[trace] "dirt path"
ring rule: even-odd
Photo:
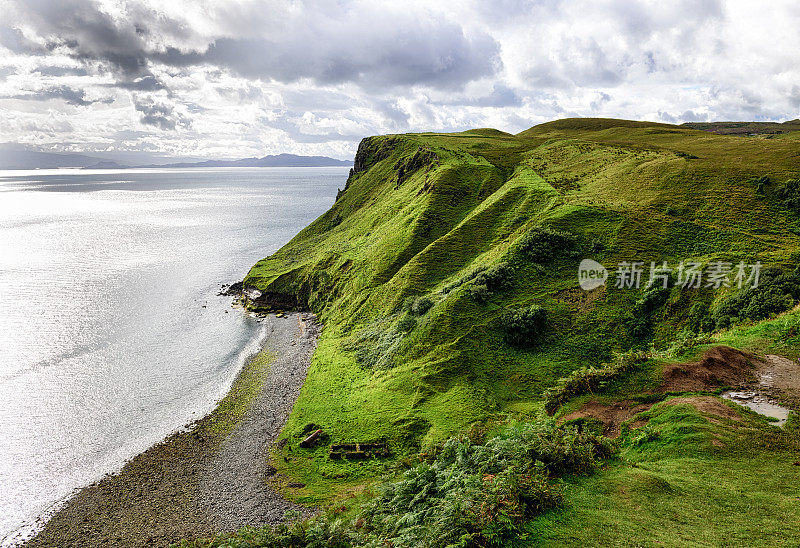
[[[759,381],[759,388],[773,397],[783,400],[788,404],[796,409],[800,409],[800,362],[776,355],[767,355],[762,363],[758,363],[757,374]]]
[[[273,491],[267,483],[268,473],[268,451],[270,444],[274,442],[287,419],[302,385],[316,344],[317,327],[310,316],[292,314],[284,320],[274,322],[272,326],[274,336],[270,336],[268,348],[275,356],[271,363],[268,377],[246,416],[222,444],[219,451],[211,458],[200,483],[200,491],[203,504],[208,510],[215,530],[222,532],[234,531],[244,526],[280,522],[288,509],[307,513],[307,509],[295,505],[285,500]]]
[[[255,525],[280,521],[286,510],[293,507],[265,484],[267,447],[283,425],[304,381],[316,340],[318,330],[312,315],[292,313],[283,318],[268,317],[264,320],[271,331],[266,344],[276,357],[247,413],[227,436],[217,433],[213,426],[220,417],[218,409],[194,425],[190,431],[177,433],[128,462],[121,471],[79,491],[50,519],[36,536],[26,543],[25,547],[121,547],[166,546],[183,538],[193,539],[232,529],[246,524]]]

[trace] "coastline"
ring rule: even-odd
[[[130,460],[120,471],[79,490],[54,513],[35,536],[23,543],[24,547],[79,546],[166,546],[183,538],[194,539],[234,530],[244,526],[280,522],[287,510],[309,511],[285,500],[268,483],[269,449],[285,423],[305,379],[318,336],[319,327],[313,314],[294,312],[280,317],[269,315],[264,317],[268,331],[263,348],[240,371],[227,394],[211,413]]]

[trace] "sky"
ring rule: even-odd
[[[419,131],[457,131],[479,127],[492,127],[514,133],[555,118],[597,116],[666,122],[742,120],[779,121],[800,118],[800,2],[773,1],[515,0],[292,1],[248,0],[180,1],[0,0],[0,142],[53,152],[141,152],[175,157],[236,158],[280,153],[315,154],[351,159],[362,136]]]

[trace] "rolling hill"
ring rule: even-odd
[[[601,538],[610,545],[628,545],[634,533],[643,541],[680,545],[680,538],[750,544],[755,540],[779,545],[787,531],[799,536],[800,511],[788,486],[800,479],[796,458],[800,429],[794,414],[783,429],[719,397],[724,386],[750,386],[769,356],[796,359],[800,354],[798,302],[800,294],[800,196],[800,149],[796,139],[747,139],[665,124],[604,119],[568,119],[542,124],[515,135],[492,129],[370,137],[361,141],[350,176],[332,208],[273,255],[257,263],[244,280],[247,306],[260,312],[296,306],[314,309],[325,325],[309,375],[282,435],[289,443],[275,449],[276,467],[305,486],[291,496],[305,503],[331,503],[391,472],[399,461],[437,452],[452,435],[474,439],[550,415],[561,421],[595,427],[618,440],[621,456],[587,479],[579,474],[561,479],[567,507],[524,519],[526,534],[541,544],[583,544]],[[299,451],[294,449],[310,428],[323,428],[332,443],[381,440],[391,448],[392,458],[353,462],[329,459],[326,446]],[[704,271],[729,267],[727,282],[683,286],[681,264],[695,263]],[[584,258],[608,267],[609,283],[588,292],[579,286],[578,268]],[[630,263],[641,263],[644,279],[639,287],[616,287],[614,282]],[[736,287],[736,266],[747,265],[749,276],[759,264],[760,285]],[[668,287],[646,286],[651,265],[668,266],[672,272],[659,271]],[[774,387],[773,396],[797,411],[800,394]]]

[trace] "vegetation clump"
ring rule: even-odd
[[[535,345],[542,337],[547,329],[548,317],[547,310],[537,304],[529,307],[506,311],[501,317],[501,324],[505,333],[505,337],[507,342],[512,345],[522,347],[529,347]]]
[[[398,547],[496,546],[513,539],[524,539],[526,534],[523,526],[527,520],[562,503],[562,493],[553,479],[568,474],[589,474],[603,461],[617,455],[618,447],[612,440],[572,425],[557,426],[553,420],[542,418],[533,423],[513,428],[481,445],[457,438],[450,438],[429,461],[422,461],[408,469],[399,480],[383,484],[377,497],[367,503],[354,518],[346,521],[329,514],[291,524],[257,529],[248,528],[233,534],[223,535],[209,541],[183,542],[181,546],[294,547],[392,546]]]
[[[632,340],[640,345],[650,339],[653,333],[653,316],[666,302],[671,292],[670,288],[662,285],[652,284],[645,289],[641,297],[635,301],[633,309],[628,315],[625,322],[627,330]]]
[[[492,294],[499,292],[507,288],[511,285],[513,278],[514,270],[506,261],[489,268],[481,271],[475,276],[469,289],[471,296],[479,302],[486,302]]]
[[[604,390],[611,382],[636,369],[639,364],[643,363],[649,359],[649,355],[645,351],[624,353],[615,362],[598,367],[584,367],[576,370],[566,377],[559,379],[554,387],[546,391],[544,395],[545,403],[545,410],[552,415],[559,407],[574,397],[588,393]]]
[[[347,345],[347,349],[355,353],[356,361],[365,369],[382,370],[389,369],[395,365],[395,357],[405,334],[416,326],[416,319],[405,313],[398,321],[394,327],[389,326],[386,318],[379,320],[360,330],[356,335],[353,341]]]
[[[425,314],[434,306],[435,302],[428,296],[422,296],[412,297],[414,296],[406,298],[403,302],[402,309],[411,315],[419,317]]]
[[[786,181],[783,185],[776,190],[776,194],[786,208],[796,213],[800,213],[800,179],[792,179]]]
[[[763,175],[762,176],[749,179],[747,183],[755,187],[758,194],[764,194],[766,188],[770,182],[770,177]]]
[[[761,320],[789,309],[800,301],[800,268],[787,274],[775,269],[769,269],[762,272],[760,282],[757,287],[749,287],[730,296],[717,306],[712,315],[715,327],[719,330],[746,320]]]
[[[518,250],[532,262],[543,265],[551,262],[559,258],[571,256],[577,251],[578,243],[577,237],[569,232],[556,230],[546,227],[536,227],[523,235],[518,244]]]

